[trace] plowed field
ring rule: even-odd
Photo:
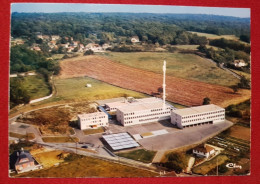
[[[99,56],[83,56],[85,57],[80,57],[68,59],[61,62],[61,73],[59,78],[68,78],[88,76],[120,87],[144,93],[149,94],[157,91],[158,87],[162,87],[162,82],[163,76],[152,72],[134,68],[120,64]],[[224,107],[230,104],[242,102],[250,98],[250,90],[240,90],[237,94],[233,94],[233,90],[227,87],[200,82],[178,78],[171,76],[166,76],[166,86],[167,100],[184,105],[190,106],[201,105],[204,97],[208,97],[212,100],[210,102]]]

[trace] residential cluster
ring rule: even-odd
[[[49,52],[54,51],[52,50],[57,50],[60,48],[64,49],[64,52],[70,53],[73,52],[85,52],[89,50],[91,50],[94,52],[102,52],[106,50],[107,48],[111,47],[111,45],[104,43],[106,44],[101,45],[94,43],[89,43],[86,45],[85,45],[79,41],[74,41],[73,37],[64,37],[65,41],[63,41],[63,43],[60,42],[61,38],[59,35],[42,35],[41,33],[37,33],[36,35],[38,39],[43,39],[41,40],[46,41],[49,47]],[[31,48],[32,50],[41,51],[41,50],[38,43],[37,45],[35,42]]]

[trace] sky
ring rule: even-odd
[[[177,6],[155,5],[135,5],[103,4],[85,4],[53,3],[12,3],[11,10],[13,12],[28,12],[26,13],[33,12],[51,13],[62,12],[120,12],[143,13],[172,13],[205,14],[218,15],[231,16],[245,18],[250,18],[250,8],[225,8],[207,7]]]

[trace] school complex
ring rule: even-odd
[[[170,119],[172,124],[177,126],[178,128],[182,128],[207,124],[213,124],[225,120],[225,109],[213,104],[187,108],[181,109],[177,109],[173,106],[167,103],[166,102],[166,86],[165,81],[166,67],[166,63],[164,60],[163,71],[163,99],[155,97],[144,98],[140,99],[135,99],[131,97],[119,102],[115,102],[107,103],[101,108],[101,112],[97,112],[88,114],[82,114],[78,115],[78,121],[80,129],[96,128],[102,126],[108,126],[109,122],[110,112],[116,113],[116,119],[124,126],[129,126]]]

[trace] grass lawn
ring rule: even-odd
[[[156,153],[156,151],[152,151],[141,149],[137,149],[139,150],[134,150],[134,151],[118,153],[117,155],[121,157],[123,157],[146,163],[151,163]]]
[[[20,113],[24,111],[28,111],[33,109],[47,106],[51,105],[62,104],[69,102],[76,102],[91,101],[103,99],[107,99],[121,97],[131,96],[137,98],[141,98],[148,97],[148,95],[141,93],[125,89],[111,85],[107,83],[103,82],[87,77],[81,77],[77,78],[62,79],[54,78],[54,82],[56,87],[57,92],[55,96],[51,98],[34,104],[30,104],[19,109],[19,111],[15,108],[10,110],[11,117]],[[85,87],[87,83],[93,86],[90,88]]]
[[[36,75],[34,76],[29,76],[23,77],[24,81],[23,79],[22,85],[26,88],[31,99],[35,99],[50,95],[50,91],[49,87],[44,80],[40,75]],[[15,79],[14,78],[10,78],[10,82],[13,82],[11,81]]]
[[[251,74],[241,71],[232,69],[231,70],[239,75],[245,76],[247,79],[251,80]]]
[[[214,158],[201,164],[201,165],[194,167],[192,170],[194,173],[199,174],[205,175],[206,174],[211,170],[215,168],[216,168],[217,164],[220,165],[224,163],[226,162],[224,161],[228,160],[228,157],[226,155],[219,155]]]
[[[43,165],[44,168],[47,168],[52,166],[57,163],[60,163],[64,161],[64,159],[59,159],[58,155],[65,155],[69,153],[64,153],[64,152],[59,150],[55,150],[53,151],[44,151],[39,153],[33,154],[32,154],[35,159],[42,165]]]
[[[106,57],[114,61],[128,66],[145,70],[151,71],[162,74],[162,68],[163,60],[167,60],[167,68],[166,75],[172,76],[204,82],[213,84],[217,84],[227,86],[235,85],[239,80],[229,73],[217,67],[215,63],[209,61],[209,60],[193,54],[189,54],[162,52],[134,52],[128,53],[112,52],[108,52],[110,53],[100,54],[104,57]]]
[[[127,96],[131,96],[137,98],[142,98],[147,96],[147,95],[118,87],[111,85],[107,83],[103,82],[87,77],[79,77],[79,78],[57,79],[55,79],[55,83],[57,90],[57,98],[64,100],[71,100],[80,101],[87,100],[91,101],[96,100],[107,99]],[[86,87],[86,84],[90,84],[93,86],[91,87]]]
[[[35,135],[32,133],[28,133],[25,135],[12,132],[9,132],[9,136],[12,137],[18,138],[21,139],[26,139],[31,140],[35,138]]]
[[[42,137],[42,139],[44,142],[53,143],[63,143],[70,142],[74,143],[72,142],[77,142],[79,141],[78,138],[74,137],[73,138],[65,136],[57,136],[53,137],[49,136],[51,137]]]
[[[94,158],[81,156],[77,156],[76,158],[71,161],[62,163],[59,166],[32,172],[24,173],[16,177],[53,177],[58,178],[83,177],[153,177],[158,176],[158,174],[153,172],[128,166],[102,160]]]
[[[181,49],[195,50],[197,50],[197,47],[200,45],[175,45],[172,47],[175,47]]]
[[[191,33],[197,34],[199,36],[204,36],[208,38],[209,39],[218,39],[223,38],[231,40],[239,40],[239,38],[234,35],[219,35],[206,33],[198,32],[188,31]]]
[[[103,133],[104,131],[105,130],[101,127],[100,127],[96,129],[89,129],[83,130],[84,134],[87,135],[99,133]]]

